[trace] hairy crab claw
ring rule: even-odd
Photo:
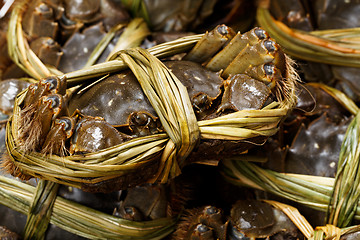
[[[40,150],[43,143],[50,129],[52,123],[56,118],[61,116],[68,115],[66,104],[62,95],[58,94],[49,94],[40,98],[35,106],[36,111],[31,115],[32,119],[25,119],[25,121],[30,123],[27,125],[21,125],[19,129],[19,136],[21,143],[20,148],[26,152]]]
[[[213,206],[206,206],[204,207],[198,208],[187,211],[183,218],[180,222],[176,230],[172,236],[172,239],[191,240],[205,240],[216,239],[223,240],[227,239],[226,234],[228,226],[228,221],[226,221],[221,210]]]
[[[63,97],[66,93],[66,79],[52,76],[40,80],[38,83],[30,85],[24,99],[20,113],[20,119],[19,136],[21,144],[20,148],[26,152],[33,151],[41,146],[50,128],[52,122],[57,117],[68,115],[68,109]]]
[[[58,28],[58,24],[55,19],[55,15],[53,9],[49,5],[44,2],[38,1],[32,1],[29,5],[28,9],[24,15],[24,20],[22,21],[24,30],[31,38],[44,37],[50,37],[53,39],[55,39]]]
[[[215,55],[217,51],[223,47],[227,42],[235,36],[235,32],[231,28],[224,25],[220,25],[216,27],[211,31],[206,33],[204,36],[194,47],[184,58],[184,60],[190,61],[198,63],[202,63],[208,60]]]
[[[195,240],[195,239],[204,240],[211,240],[215,239],[215,237],[213,233],[212,229],[205,225],[201,223],[199,223],[195,228],[191,234],[191,235],[190,239]]]
[[[237,73],[245,73],[248,68],[254,66],[263,64],[273,62],[278,69],[282,72],[284,72],[286,67],[285,64],[285,58],[284,54],[278,45],[273,40],[269,39],[264,39],[259,43],[255,45],[248,45],[243,49],[241,51],[234,59],[224,70],[222,74],[225,78],[232,74]]]
[[[248,46],[258,45],[262,40],[270,38],[266,31],[260,28],[255,28],[251,30],[242,34],[239,31],[234,38],[232,38],[230,42],[220,51],[206,63],[205,67],[213,71],[218,71],[226,69],[227,67],[235,58],[242,50]]]
[[[66,79],[64,78],[60,78],[55,76],[51,76],[40,80],[38,83],[32,84],[29,86],[28,91],[26,95],[24,100],[23,107],[24,108],[32,104],[36,104],[41,97],[51,93],[56,93],[61,95],[65,95],[66,93]]]
[[[57,68],[60,62],[61,56],[62,58],[63,53],[61,49],[61,46],[51,38],[49,37],[40,37],[35,40],[31,42],[30,47],[43,63],[46,64],[51,65]]]
[[[280,70],[272,63],[265,63],[265,64],[254,66],[249,67],[245,72],[247,75],[266,84],[269,89],[274,89],[274,88],[278,82],[282,80],[282,76]]]
[[[46,154],[52,155],[53,154],[60,156],[66,156],[68,152],[67,148],[66,147],[66,141],[72,136],[75,129],[76,123],[76,117],[61,117],[56,119],[55,119],[48,134],[47,135],[41,151],[41,153]]]

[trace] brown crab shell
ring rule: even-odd
[[[9,79],[1,81],[0,82],[0,111],[8,115],[12,113],[13,111],[14,101],[16,96],[22,91],[30,85],[28,82],[18,79]]]
[[[123,143],[126,139],[126,136],[118,131],[108,123],[99,117],[91,117],[87,116],[82,118],[77,124],[73,135],[71,140],[70,153],[75,154],[83,153],[94,152],[116,145]]]
[[[112,75],[101,81],[87,90],[81,93],[76,95],[71,99],[69,107],[71,112],[78,108],[85,115],[102,117],[112,125],[121,126],[128,124],[127,120],[130,115],[135,112],[146,112],[156,117],[156,113],[151,105],[134,75],[129,71],[124,71],[120,73]],[[202,93],[209,97],[211,102],[220,96],[223,81],[219,74],[205,69],[196,63],[185,61],[170,61],[165,63],[169,68],[187,88],[191,100],[200,93]]]

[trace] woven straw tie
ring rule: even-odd
[[[174,177],[181,173],[181,169],[185,164],[185,160],[199,141],[200,136],[200,132],[195,114],[190,101],[187,90],[172,72],[164,66],[162,62],[145,50],[140,48],[121,51],[118,56],[125,62],[132,71],[138,80],[145,94],[155,110],[166,132],[170,138],[166,145],[161,157],[161,163],[158,172],[152,181],[159,180],[163,183],[167,181],[169,176]]]

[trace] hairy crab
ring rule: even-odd
[[[129,70],[112,74],[88,86],[82,87],[68,95],[66,91],[66,78],[49,77],[29,87],[21,107],[19,129],[20,147],[25,153],[35,151],[63,156],[96,152],[102,150],[110,148],[135,138],[164,132],[156,113],[144,93],[134,75]],[[260,109],[272,101],[284,97],[287,93],[286,79],[292,75],[288,60],[280,48],[262,29],[256,28],[244,34],[234,33],[232,29],[224,25],[220,25],[210,32],[206,34],[184,58],[185,60],[163,62],[186,88],[197,119],[202,120],[211,119],[244,109]],[[207,161],[211,153],[212,160],[225,155],[232,155],[241,153],[250,147],[252,143],[261,143],[267,137],[260,137],[245,143],[241,141],[209,140],[202,142],[189,158],[189,162],[202,160]],[[83,186],[90,191],[97,191],[103,187],[107,192],[114,188],[124,188],[144,182],[154,174],[158,166],[154,162],[152,166],[138,176],[129,176],[117,179],[119,186],[112,185],[107,181],[91,190],[91,186]],[[231,62],[228,58],[228,54],[236,50],[238,53]],[[207,51],[209,46],[214,46],[215,51]],[[209,59],[204,59],[204,51]]]
[[[222,240],[228,239],[241,240],[262,238],[268,238],[272,236],[277,235],[286,239],[304,239],[301,233],[299,233],[296,227],[288,217],[280,210],[273,207],[268,203],[254,200],[239,200],[232,206],[229,216],[223,210],[212,206],[206,206],[188,210],[178,225],[177,230],[172,234],[172,239],[205,240],[217,239]]]

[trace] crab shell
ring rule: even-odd
[[[71,139],[70,153],[73,154],[85,153],[94,152],[116,145],[123,143],[126,139],[126,136],[124,134],[120,134],[117,130],[101,118],[99,117],[92,117],[86,116],[77,122],[76,126],[75,131]]]
[[[269,96],[271,92],[269,87],[264,83],[260,81],[254,79],[244,74],[237,74],[227,80],[225,84],[225,89],[220,106],[219,105],[218,112],[228,110],[237,111],[245,109],[260,109],[264,104]]]
[[[165,185],[159,184],[146,184],[144,185],[135,187],[127,190],[126,196],[124,200],[114,214],[115,215],[129,220],[142,221],[167,217],[168,203],[167,194],[167,190]],[[146,201],[143,200],[146,199]]]
[[[120,126],[129,125],[128,118],[131,114],[138,112],[145,112],[153,116],[157,115],[147,98],[144,94],[135,76],[129,71],[125,71],[120,73],[112,75],[93,86],[85,92],[76,95],[70,102],[70,111],[79,110],[86,115],[103,117],[106,121],[113,125]],[[170,61],[165,63],[167,66],[179,79],[187,88],[190,98],[195,106],[195,110],[201,118],[211,106],[213,101],[220,96],[223,81],[219,74],[205,69],[198,64],[186,61]]]
[[[280,210],[273,207],[267,203],[255,200],[240,200],[235,203],[232,208],[230,214],[231,230],[230,234],[237,239],[244,239],[241,237],[256,238],[265,238],[274,235],[278,233],[286,235],[298,236],[298,232],[297,228],[289,218]]]
[[[18,79],[9,79],[1,81],[0,82],[0,112],[2,112],[8,115],[12,114],[13,110],[15,97],[22,91],[30,85],[28,82]]]

